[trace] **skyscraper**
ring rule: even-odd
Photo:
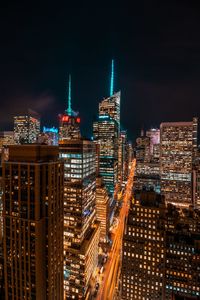
[[[150,138],[144,135],[144,131],[142,129],[140,137],[139,136],[136,140],[136,158],[137,162],[147,162],[149,161],[150,153]]]
[[[192,122],[180,122],[162,123],[160,126],[161,141],[160,158],[161,188],[161,192],[165,197],[165,201],[181,207],[187,207],[192,204],[192,166],[193,162],[194,152],[197,146],[197,120],[195,117]]]
[[[146,136],[150,138],[150,155],[151,155],[155,158],[159,158],[159,152],[160,148],[159,150],[160,144],[160,130],[155,128],[152,128],[146,131]]]
[[[117,170],[118,148],[118,126],[116,121],[108,115],[100,115],[97,121],[93,123],[93,132],[94,142],[99,145],[99,175],[103,178],[104,182],[109,194],[112,195],[114,192],[115,186],[117,182],[117,174],[118,168]]]
[[[27,113],[29,114],[16,116],[14,118],[14,140],[16,144],[24,144],[35,143],[37,138],[37,136],[40,132],[40,121],[39,117],[35,112],[32,111]]]
[[[127,150],[128,152],[127,143],[127,134],[125,130],[123,130],[122,132],[121,130],[118,140],[118,183],[120,186],[124,184],[127,179],[128,172],[127,167],[128,169],[127,154],[128,156]]]
[[[80,117],[78,116],[78,112],[73,111],[71,105],[71,76],[69,75],[68,94],[68,108],[66,109],[64,114],[60,114],[59,117],[59,140],[63,140],[61,141],[73,139],[78,139],[81,137],[80,128]]]
[[[127,164],[129,170],[129,166],[133,159],[133,147],[132,142],[128,141],[127,145],[127,149],[126,154],[127,152]],[[128,175],[128,169],[127,171],[127,177]]]
[[[136,139],[136,156],[137,162],[136,166],[135,181],[134,189],[138,189],[155,190],[156,192],[160,192],[160,165],[159,161],[160,157],[160,151],[159,136],[160,138],[159,130],[151,129],[146,132],[146,135],[144,135],[144,131],[141,132],[141,136]]]
[[[47,136],[47,140],[49,145],[58,145],[58,129],[54,127],[48,128],[50,127],[45,127],[44,125],[43,129],[43,133]]]
[[[97,120],[93,125],[93,135],[95,143],[99,144],[98,149],[98,154],[99,164],[98,162],[99,170],[99,175],[102,176],[107,189],[110,195],[112,195],[114,191],[117,180],[118,171],[117,167],[118,161],[118,139],[120,131],[120,92],[114,94],[114,61],[112,60],[111,70],[110,91],[110,97],[103,100],[99,103],[99,112]]]
[[[124,233],[122,252],[121,291],[121,299],[126,300],[133,299],[154,300],[158,299],[173,300],[185,299],[192,300],[200,299],[200,211],[192,208],[193,207],[180,209],[171,204],[165,205],[164,197],[151,191],[136,191],[134,195],[134,199],[131,204]]]
[[[102,115],[108,115],[116,121],[118,125],[118,130],[120,130],[120,107],[121,93],[120,91],[116,93],[114,91],[114,60],[112,60],[111,64],[111,68],[110,87],[110,96],[107,98],[102,100],[99,104],[99,116]]]
[[[63,299],[63,165],[58,158],[58,147],[42,145],[18,145],[9,147],[9,160],[3,163],[3,178],[4,182],[3,201],[4,236],[3,235],[4,246],[5,290],[6,300],[13,299],[27,299],[34,300],[55,299],[59,300]]]
[[[80,119],[77,114],[71,109],[71,77],[69,77],[68,98],[68,107],[64,115],[60,115],[59,142],[59,152],[64,164],[64,293],[65,299],[85,299],[89,293],[89,282],[98,262],[98,248],[100,229],[99,223],[95,221],[96,217],[95,202],[96,175],[95,160],[95,144],[88,140],[81,139],[80,134]]]
[[[195,157],[193,167],[193,202],[194,208],[199,209],[200,209],[200,152],[198,151],[197,150]]]
[[[95,202],[96,171],[95,168],[95,146],[93,142],[80,139],[73,139],[69,140],[59,141],[60,155],[64,162],[64,175],[65,179],[64,184],[64,286],[66,299],[85,299],[87,294],[89,293],[89,282],[92,275],[98,262],[98,248],[100,229],[99,223],[94,221],[96,217]]]
[[[165,257],[164,253],[165,249],[164,238],[165,234],[164,229],[165,209],[164,200],[160,195],[150,191],[144,192],[136,192],[134,196],[134,200],[131,205],[124,233],[122,251],[121,289],[121,299],[126,300],[132,299],[143,300],[149,300],[147,299],[158,300],[163,299],[164,283],[164,261]]]
[[[121,93],[120,91],[103,100],[99,103],[99,116],[103,116],[108,115],[116,121],[118,125],[118,130],[120,130],[120,103]]]
[[[100,241],[103,242],[107,241],[109,228],[109,205],[110,201],[107,190],[106,189],[104,184],[103,183],[103,179],[100,177],[99,176],[96,180],[96,215],[97,219],[100,223]]]
[[[165,249],[166,253],[165,255],[166,259],[165,264],[165,300],[178,299],[195,300],[200,299],[200,211],[190,207],[189,209],[185,208],[181,210],[172,205],[168,205],[166,217],[166,242]]]

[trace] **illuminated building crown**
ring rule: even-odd
[[[68,116],[77,116],[78,114],[78,112],[74,112],[72,109],[71,104],[71,74],[69,74],[68,90],[68,107],[65,111]]]

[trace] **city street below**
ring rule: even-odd
[[[122,243],[124,228],[125,223],[125,219],[128,213],[129,207],[129,202],[131,198],[132,194],[132,189],[133,185],[135,168],[136,164],[135,158],[130,165],[130,169],[129,176],[125,189],[123,197],[123,203],[119,214],[118,221],[118,226],[114,231],[112,237],[113,237],[113,241],[110,253],[109,252],[107,263],[105,264],[104,271],[102,275],[102,282],[100,285],[99,292],[96,299],[99,300],[112,300],[114,296],[119,280],[120,272],[121,257]]]

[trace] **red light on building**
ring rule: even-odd
[[[68,122],[69,120],[69,116],[62,116],[62,121]]]
[[[80,118],[78,118],[80,117],[76,118],[76,122],[79,123],[80,123]]]

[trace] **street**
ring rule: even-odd
[[[98,294],[96,299],[101,300],[112,300],[114,296],[116,286],[119,280],[120,270],[121,256],[122,242],[124,229],[125,219],[128,213],[129,207],[129,201],[132,195],[132,188],[133,184],[136,161],[134,160],[132,161],[128,180],[126,186],[124,194],[122,207],[119,216],[119,222],[117,227],[113,236],[113,243],[109,254],[107,263],[105,265],[103,275],[103,280],[100,286]]]

